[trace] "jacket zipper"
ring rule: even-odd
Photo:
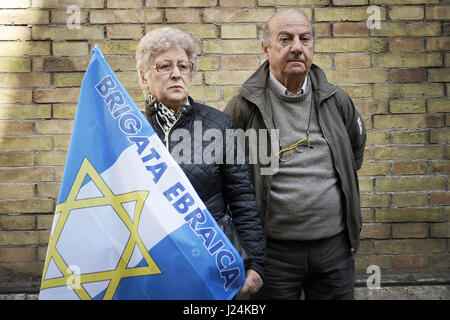
[[[350,243],[350,250],[353,257],[354,257],[355,251],[355,250],[352,243],[350,235],[349,218],[348,214],[345,214],[346,218],[346,222],[348,234],[348,236]],[[322,123],[322,120],[320,116],[319,112],[317,112],[319,123],[319,125],[321,129],[323,133],[324,137],[331,149],[331,145],[325,129],[324,131],[322,128],[324,127]],[[334,166],[340,179],[342,179],[341,176],[341,172],[340,174],[339,168],[336,162],[337,161],[335,156],[333,154],[333,160]],[[338,91],[333,91],[332,93],[322,99],[318,104],[318,107],[322,101],[330,97]],[[341,190],[344,194],[345,200],[347,202],[347,196],[345,190]],[[317,111],[320,111],[318,109],[320,108],[317,108]],[[347,203],[346,204],[346,208],[347,207]]]
[[[167,150],[169,150],[169,139],[168,141],[169,136],[170,128],[168,132],[164,132],[165,137],[164,140],[164,141],[166,145]]]

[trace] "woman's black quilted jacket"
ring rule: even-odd
[[[256,203],[252,181],[246,164],[238,164],[236,148],[236,141],[234,141],[234,163],[230,164],[226,159],[226,129],[235,129],[232,119],[220,111],[213,108],[196,102],[189,97],[190,105],[182,105],[180,117],[170,131],[168,137],[168,144],[165,136],[156,119],[156,111],[153,106],[146,110],[146,116],[155,131],[176,160],[178,156],[173,152],[181,149],[177,144],[182,142],[178,129],[188,130],[180,133],[184,135],[189,131],[191,150],[191,163],[178,163],[210,212],[217,221],[225,214],[228,204],[233,216],[233,221],[245,245],[251,259],[246,264],[246,269],[254,269],[263,279],[264,265],[264,245],[260,220]],[[202,159],[201,163],[196,163],[199,156],[194,154],[194,145],[198,150],[196,152],[211,154],[211,139],[206,137],[204,142],[203,135],[207,129],[214,129],[219,131],[211,131],[214,135],[220,131],[223,139],[220,149],[221,155],[215,155],[214,160],[222,157],[223,161],[216,161],[212,164],[206,163]],[[202,148],[197,147],[201,142]],[[209,144],[209,149],[204,150]],[[197,134],[196,138],[193,133]]]

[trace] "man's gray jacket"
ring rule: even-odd
[[[323,71],[317,66],[313,64],[309,72],[314,96],[315,106],[318,116],[319,125],[329,146],[333,156],[334,165],[338,175],[342,192],[347,232],[353,254],[359,247],[359,239],[362,222],[361,216],[359,188],[357,170],[362,166],[366,137],[366,130],[363,122],[351,99],[346,92],[328,82]],[[249,153],[259,154],[259,148],[264,147],[267,155],[272,155],[279,150],[279,145],[275,146],[270,143],[271,129],[275,129],[266,89],[269,76],[269,64],[267,60],[257,70],[241,87],[238,94],[230,100],[224,111],[233,118],[236,128],[257,130],[264,128],[267,132],[267,143],[246,144],[246,156],[249,163],[249,168],[253,178],[257,202],[263,225],[268,220],[271,182],[273,175],[260,173],[269,166],[259,160],[253,162],[249,160]]]

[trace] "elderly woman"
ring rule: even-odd
[[[233,122],[227,115],[211,107],[195,102],[189,95],[191,77],[196,65],[196,49],[194,40],[182,31],[172,28],[160,28],[147,33],[141,40],[136,52],[137,68],[140,81],[145,90],[146,98],[145,114],[147,118],[160,138],[171,152],[176,146],[180,135],[175,131],[182,129],[190,133],[191,160],[198,159],[193,155],[200,150],[193,150],[199,144],[204,148],[209,141],[203,141],[202,137],[194,136],[194,122],[200,122],[203,131],[210,129],[220,130],[222,137],[226,137],[225,130],[233,128]],[[225,143],[221,147],[222,160],[212,164],[203,162],[199,163],[179,163],[188,178],[202,200],[217,222],[223,216],[229,207],[233,215],[233,222],[249,254],[249,259],[246,263],[246,282],[238,295],[254,294],[261,288],[264,265],[264,249],[261,224],[257,210],[251,179],[245,164],[238,164],[235,157],[235,163],[225,163]]]

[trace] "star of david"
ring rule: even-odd
[[[148,252],[138,234],[138,227],[143,206],[146,199],[149,193],[148,191],[137,191],[116,195],[111,190],[89,161],[85,158],[82,163],[68,196],[66,202],[60,204],[56,206],[55,214],[60,214],[58,221],[54,228],[49,244],[47,256],[44,268],[44,274],[42,279],[41,290],[43,289],[64,286],[71,286],[80,299],[93,299],[82,285],[74,285],[70,283],[74,276],[79,277],[77,284],[81,284],[93,282],[109,280],[109,284],[102,299],[112,299],[119,284],[122,278],[158,274],[162,273]],[[130,236],[117,265],[114,270],[105,271],[85,274],[75,275],[69,267],[56,247],[64,226],[70,214],[77,214],[72,210],[89,208],[110,205],[130,232]],[[76,199],[87,175],[89,176],[103,196],[84,199]],[[127,266],[133,253],[135,246],[137,246],[146,262],[148,266],[129,268]],[[49,263],[52,259],[62,275],[61,277],[44,280],[48,271]],[[132,220],[124,208],[123,204],[136,200],[134,219]]]

